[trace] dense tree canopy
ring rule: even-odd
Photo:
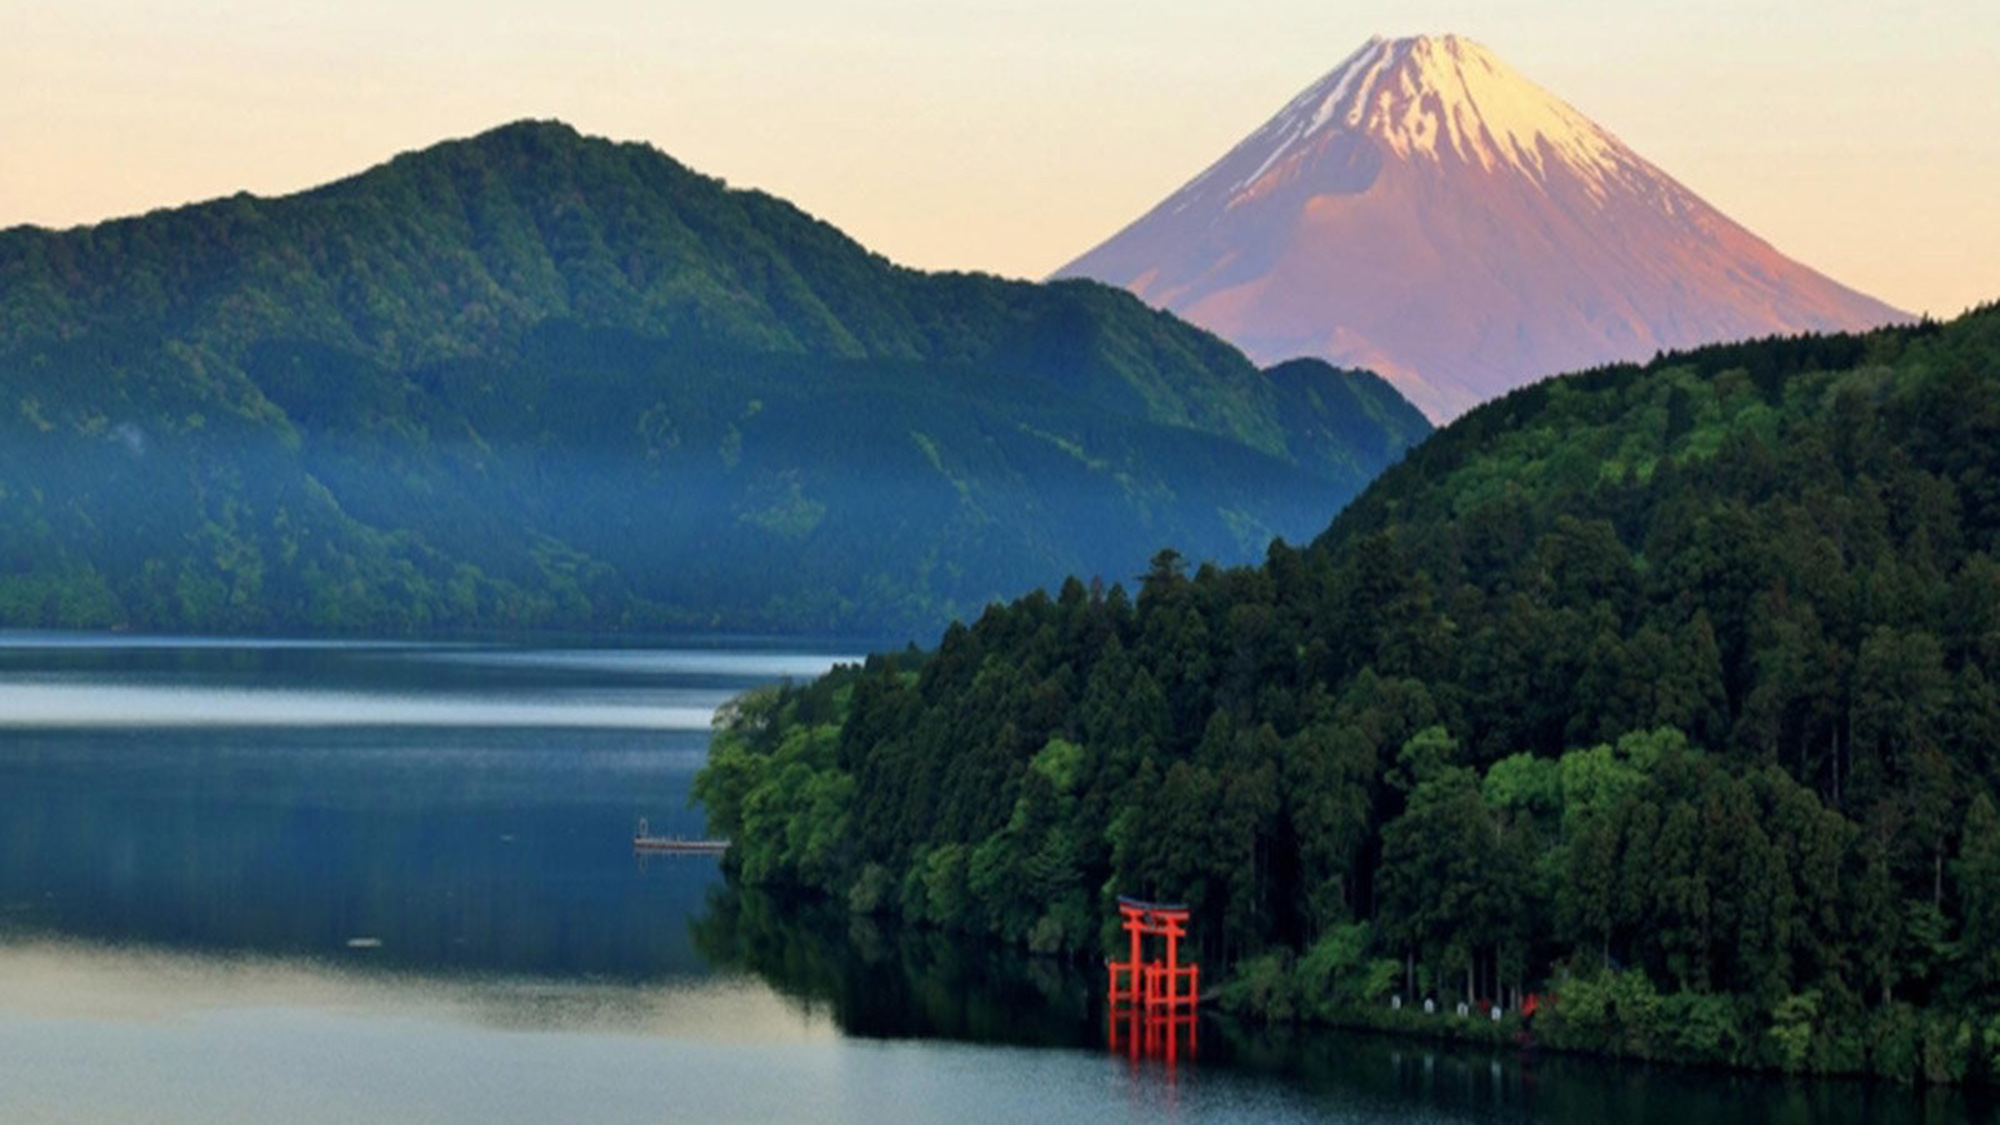
[[[698,791],[743,880],[819,887],[849,902],[1056,952],[1099,950],[1115,893],[1191,902],[1204,957],[1235,969],[1266,1011],[1343,1018],[1386,1009],[1390,992],[1504,1003],[1538,987],[1560,994],[1543,1030],[1556,1041],[1640,1055],[1944,1080],[2000,1073],[2000,688],[2000,310],[1985,309],[1951,324],[1714,348],[1537,384],[1469,414],[1389,472],[1307,549],[1273,543],[1261,568],[1195,570],[1166,551],[1129,595],[1072,581],[1055,598],[1036,593],[949,631],[934,653],[877,657],[812,684],[748,696],[723,722]]]
[[[0,624],[193,630],[397,632],[493,626],[588,628],[671,625],[934,635],[947,619],[1069,572],[1129,574],[1166,538],[1237,560],[1254,559],[1271,534],[1311,532],[1429,426],[1379,378],[1310,361],[1261,373],[1230,346],[1121,292],[1090,283],[1037,284],[900,269],[783,201],[704,178],[650,148],[583,138],[561,124],[526,122],[404,156],[342,182],[278,200],[243,196],[70,231],[0,230]]]

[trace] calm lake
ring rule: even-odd
[[[1335,1033],[1281,1034],[1207,1021],[1194,1061],[1138,1063],[1106,1049],[1095,974],[726,890],[712,858],[634,857],[629,835],[641,815],[661,834],[700,834],[687,794],[716,705],[750,685],[813,675],[859,648],[713,640],[646,647],[305,644],[0,636],[0,1122],[479,1122],[1192,1120],[1390,1122],[1986,1122],[1995,1118],[1981,1100],[1858,1084],[1789,1082],[1486,1052]]]

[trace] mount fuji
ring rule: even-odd
[[[1226,337],[1263,364],[1305,354],[1379,372],[1434,419],[1443,420],[1540,376],[1726,339],[1861,328],[1910,319],[1906,314],[1791,260],[1470,39],[1445,36],[1371,40],[1188,184],[1132,224],[1055,274],[1105,280]]]

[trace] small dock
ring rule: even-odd
[[[731,841],[724,839],[709,839],[654,835],[650,832],[647,820],[640,818],[633,837],[634,852],[697,855],[718,855],[727,851]]]

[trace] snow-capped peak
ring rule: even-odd
[[[1865,327],[1902,318],[1902,313],[1789,260],[1571,108],[1463,37],[1371,39],[1192,181],[1058,273],[1115,283],[1233,341],[1261,364],[1309,354],[1376,370],[1439,421],[1536,377],[1723,339]]]
[[[1545,182],[1551,156],[1577,175],[1594,195],[1604,193],[1607,178],[1635,160],[1618,141],[1575,110],[1524,78],[1476,42],[1456,36],[1373,39],[1298,96],[1246,143],[1265,148],[1261,161],[1233,184],[1231,194],[1249,191],[1297,150],[1331,131],[1362,132],[1404,159],[1452,157],[1490,172],[1509,167]]]

